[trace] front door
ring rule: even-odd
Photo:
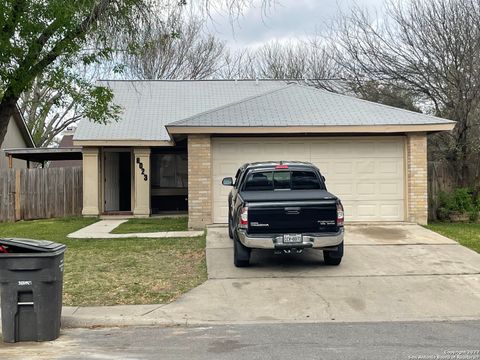
[[[120,212],[131,211],[131,166],[131,154],[129,150],[127,151],[104,151],[104,212]]]
[[[119,152],[106,152],[104,155],[104,177],[105,175],[104,183],[105,205],[105,212],[119,211],[120,198],[119,169]]]

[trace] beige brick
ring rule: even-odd
[[[428,219],[427,186],[427,139],[425,133],[414,133],[407,136],[407,156],[408,208],[408,221],[415,222],[421,224],[426,224]]]
[[[189,228],[194,229],[203,229],[208,224],[212,223],[212,167],[211,140],[209,135],[188,135],[188,194]]]

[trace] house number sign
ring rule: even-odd
[[[145,174],[145,170],[142,162],[141,162],[139,157],[137,157],[136,160],[136,162],[138,166],[141,171],[141,175],[143,175],[144,179],[144,181],[148,181],[148,176],[149,175]]]

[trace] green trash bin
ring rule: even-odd
[[[0,238],[0,279],[2,324],[3,342],[33,341],[49,341],[58,338],[60,331],[60,327],[62,304],[62,299],[65,245],[49,241],[12,238]]]

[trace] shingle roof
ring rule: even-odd
[[[124,109],[119,121],[105,125],[93,123],[85,119],[81,120],[74,136],[74,140],[171,140],[165,127],[257,127],[313,126],[418,125],[452,124],[449,120],[383,105],[298,84],[284,81],[208,81],[104,81],[100,83],[111,88],[114,94],[114,102]]]
[[[81,120],[75,133],[74,140],[171,140],[165,128],[166,124],[182,119],[254,96],[287,86],[285,81],[215,81],[100,81],[99,84],[110,87],[114,94],[114,102],[124,109],[118,122],[112,122],[106,125],[92,123],[86,119]]]
[[[354,97],[337,94],[307,86],[296,84],[292,84],[255,96],[169,124],[169,127],[181,126],[202,127],[274,127],[299,126],[343,126],[386,125],[425,125],[454,123],[449,120],[362,100]]]

